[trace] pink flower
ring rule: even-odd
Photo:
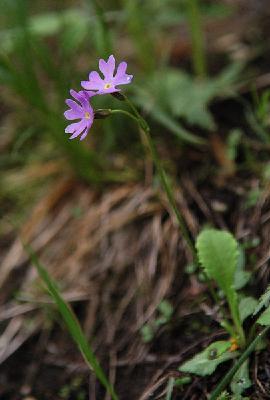
[[[111,55],[106,62],[105,60],[101,59],[99,61],[99,68],[102,73],[104,77],[103,80],[100,76],[98,72],[94,71],[90,72],[88,81],[82,81],[81,84],[84,89],[92,91],[93,90],[97,94],[107,94],[121,91],[116,87],[119,85],[127,84],[131,83],[133,76],[126,74],[127,64],[126,62],[121,62],[119,65],[114,76],[115,68],[115,59],[113,55]]]
[[[87,136],[88,132],[92,125],[94,118],[94,111],[89,102],[89,98],[96,94],[92,92],[81,91],[77,92],[71,89],[70,92],[71,95],[76,101],[69,99],[66,100],[66,104],[71,108],[65,111],[64,115],[67,120],[80,120],[71,124],[66,127],[65,132],[72,134],[69,139],[73,139],[81,135],[80,140],[82,140]]]

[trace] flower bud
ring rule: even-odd
[[[110,116],[111,114],[111,110],[107,109],[99,109],[94,112],[94,119],[104,119]]]

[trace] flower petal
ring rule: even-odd
[[[109,69],[112,73],[112,75],[113,75],[115,68],[115,59],[113,55],[110,55],[107,61],[107,64]]]
[[[127,67],[127,63],[125,62],[121,62],[118,67],[117,70],[115,77],[121,76],[125,74],[126,72]]]
[[[94,83],[99,84],[103,83],[103,81],[100,76],[98,72],[94,71],[92,71],[91,73],[90,71],[89,77],[89,81]]]
[[[133,75],[123,74],[125,75],[120,76],[116,77],[118,76],[115,77],[113,82],[115,86],[120,85],[132,83],[131,82],[133,78]]]
[[[127,84],[129,84],[132,80],[133,76],[131,75],[126,74],[127,64],[126,62],[121,62],[118,67],[117,70],[116,74],[113,80],[114,85]]]
[[[77,104],[74,100],[68,99],[65,101],[66,103],[70,108],[71,109],[75,112],[79,114],[83,111],[81,106]]]
[[[121,90],[114,87],[116,86],[112,86],[112,87],[108,89],[104,89],[104,87],[97,92],[98,95],[106,94],[110,94],[115,92],[119,92]]]
[[[65,132],[68,133],[73,133],[81,129],[82,130],[85,125],[85,121],[81,120],[81,121],[73,123],[69,125],[65,128]],[[79,134],[81,132],[80,130]]]
[[[81,91],[78,93],[84,92],[85,96],[89,98],[90,98],[96,95],[96,92],[94,91],[90,91],[84,90],[86,91]]]
[[[80,138],[80,142],[81,140],[82,142],[83,138],[84,140],[87,135],[89,131],[90,127],[91,126],[87,127],[86,128],[84,132],[83,132]]]
[[[99,62],[99,68],[102,73],[104,76],[105,80],[109,80],[112,76],[114,71],[111,71],[106,61],[102,59],[100,59]]]
[[[70,90],[70,94],[73,98],[79,102],[80,102],[81,96],[80,97],[80,92],[76,92],[75,90],[71,89]]]
[[[77,137],[78,137],[82,132],[84,136],[85,131],[87,131],[86,127],[84,126],[82,130],[79,130],[73,133],[73,135],[68,138],[71,139],[71,140],[76,138]]]
[[[65,132],[70,133],[72,133],[72,137],[71,135],[70,139],[73,139],[80,135],[84,130],[87,126],[84,120],[80,120],[82,121],[69,125],[66,129]]]
[[[89,75],[89,81],[83,81],[82,80],[81,85],[84,89],[91,90],[98,90],[102,87],[104,86],[104,82],[96,71],[92,71]]]
[[[80,113],[80,116],[78,113],[71,109],[70,109],[66,111],[65,110],[64,115],[67,120],[73,120],[82,118],[82,113]]]
[[[91,86],[89,81],[81,81],[81,86],[88,91],[90,91]]]

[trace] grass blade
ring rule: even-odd
[[[27,252],[40,277],[45,284],[50,295],[54,301],[65,323],[70,334],[77,345],[86,362],[95,375],[111,396],[113,400],[118,400],[118,397],[115,392],[113,387],[108,380],[103,370],[93,352],[87,340],[75,315],[67,302],[63,298],[54,280],[51,278],[46,270],[39,261],[36,255],[29,245],[25,245],[26,252]]]
[[[102,56],[107,57],[113,53],[113,42],[109,28],[105,16],[104,11],[100,4],[97,0],[86,0],[91,12],[95,14],[95,28],[92,32],[95,40],[95,45],[97,53],[101,54]],[[93,25],[91,23],[91,28]]]

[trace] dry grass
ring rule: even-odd
[[[147,374],[147,381],[136,390],[136,396],[142,400],[147,398],[150,392],[162,393],[168,378],[174,374],[175,368],[170,368],[209,340],[209,336],[198,338],[190,346],[182,345],[180,332],[179,353],[171,354],[166,348],[159,354],[151,351],[151,347],[143,343],[139,331],[143,325],[154,317],[158,305],[164,297],[172,299],[178,320],[200,310],[215,319],[215,312],[204,303],[191,306],[205,289],[192,277],[188,280],[184,276],[184,268],[191,260],[166,201],[160,192],[148,186],[138,184],[109,187],[103,192],[81,185],[70,179],[57,178],[46,195],[36,205],[19,235],[2,255],[0,283],[1,293],[0,319],[3,328],[0,340],[0,362],[2,363],[35,334],[39,333],[44,336],[45,350],[51,333],[54,329],[50,302],[23,250],[21,239],[30,242],[49,272],[58,282],[66,299],[79,307],[80,319],[87,337],[93,338],[93,346],[110,371],[110,379],[117,382],[118,369],[133,368],[137,365],[153,366]],[[270,219],[268,210],[270,194],[268,190],[254,209],[246,211],[243,205],[246,192],[249,188],[250,180],[241,180],[235,177],[224,183],[224,176],[207,184],[205,188],[197,189],[195,179],[186,174],[176,197],[194,238],[205,221],[223,228],[234,226],[237,237],[243,239],[259,234],[263,241],[257,250],[258,260],[254,268],[258,270],[257,281],[261,286],[266,284],[268,275]],[[65,366],[68,370],[83,369],[81,361],[61,355],[63,343],[53,354],[49,352],[42,362]],[[90,384],[92,395],[94,397],[94,385]],[[223,332],[215,331],[214,336],[219,336]]]

